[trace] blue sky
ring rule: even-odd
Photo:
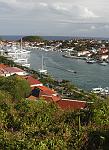
[[[108,19],[109,9],[109,0],[58,0],[52,1],[54,0],[0,0],[0,34],[3,35],[11,34],[12,35],[34,35],[32,34],[43,35],[74,36],[90,36],[105,37],[109,37],[109,23]]]

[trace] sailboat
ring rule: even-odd
[[[20,46],[20,51],[25,54],[29,54],[31,52],[25,49],[23,49],[22,44],[22,37],[21,40],[20,43],[21,41]]]
[[[23,50],[22,43],[22,39],[21,37],[20,49],[15,49],[14,54],[16,56],[13,57],[13,61],[16,63],[26,67],[30,67],[30,64],[28,63],[28,59],[30,51],[28,51],[24,49]]]
[[[39,69],[40,74],[45,74],[46,75],[47,74],[47,70],[45,69],[44,68],[44,58],[42,54],[42,60],[41,69]]]

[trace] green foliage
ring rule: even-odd
[[[27,97],[30,93],[30,87],[26,80],[23,79],[15,76],[14,74],[13,76],[5,77],[0,77],[0,90],[3,90],[9,92],[10,94],[13,98],[13,99],[20,100],[22,98],[23,98]]]
[[[97,101],[92,104],[91,103],[90,112],[91,110],[93,114],[92,118],[92,122],[99,126],[102,126],[109,125],[109,106],[106,100],[105,101],[97,100]]]
[[[73,93],[77,98],[84,98],[94,103],[88,103],[88,109],[84,110],[76,111],[63,111],[57,108],[57,106],[52,103],[47,103],[43,100],[31,101],[23,99],[30,93],[30,87],[26,81],[18,77],[14,76],[9,77],[0,77],[0,145],[2,150],[13,150],[17,149],[28,150],[32,149],[33,150],[63,150],[71,149],[78,150],[101,150],[106,149],[108,150],[109,146],[109,100],[104,100],[94,94],[89,94],[83,91],[78,90],[75,86],[71,85],[68,81],[64,80],[60,83],[56,83],[53,79],[49,77],[43,78],[44,83],[48,82],[49,84],[53,85],[57,84],[64,92],[68,93]],[[36,72],[31,70],[34,74]],[[1,61],[6,60],[5,58]]]
[[[35,149],[43,150],[48,149],[55,150],[72,149],[76,150],[91,149],[99,149],[108,148],[109,144],[108,143],[109,138],[108,135],[109,131],[108,124],[104,121],[108,115],[109,109],[106,103],[102,103],[98,102],[91,105],[88,110],[72,111],[63,111],[57,108],[57,106],[52,103],[47,103],[43,100],[31,101],[23,99],[17,101],[13,101],[9,93],[4,91],[0,91],[0,144],[2,150],[6,150],[11,149],[11,150],[20,149],[25,150],[23,149],[31,150],[29,149],[37,150]],[[103,113],[99,113],[102,107],[105,114],[105,117]],[[90,116],[90,111],[92,113]]]
[[[23,100],[16,102],[14,102],[10,101],[10,107],[6,110],[3,109],[2,105],[0,105],[1,112],[2,118],[1,125],[0,142],[1,148],[6,150],[9,149],[13,149],[11,150],[18,149],[28,149],[26,150],[33,149],[41,149],[39,150],[51,149],[55,150],[56,149],[58,150],[71,148],[76,149],[80,149],[80,144],[81,142],[78,143],[79,134],[78,133],[78,127],[73,125],[76,123],[74,118],[72,119],[74,123],[70,122],[72,123],[66,121],[67,114],[64,112],[60,110],[52,103],[47,103],[44,101],[40,100],[36,102],[34,101],[29,101],[21,99]],[[0,103],[5,103],[8,103],[3,100],[3,102],[1,100]],[[72,112],[72,117],[75,113]]]
[[[0,56],[0,63],[6,64],[10,66],[16,66],[14,62],[11,60],[6,59],[4,56]]]
[[[32,42],[40,42],[44,40],[39,36],[27,36],[22,38],[23,41]]]

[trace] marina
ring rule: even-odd
[[[4,54],[3,55],[5,54],[5,57],[10,58],[8,59],[12,60],[17,64],[22,65],[20,66],[30,67],[30,63],[29,65],[28,60],[30,56],[30,51],[23,48],[22,45],[22,37],[21,40],[20,45],[14,44],[8,44],[10,45],[7,44],[6,46],[2,46],[1,49],[2,49]]]

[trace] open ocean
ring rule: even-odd
[[[46,40],[64,40],[77,39],[92,39],[105,40],[109,40],[109,36],[108,38],[104,37],[80,37],[66,36],[40,36]],[[0,38],[4,40],[18,40],[25,36],[28,36],[26,35],[0,35]]]

